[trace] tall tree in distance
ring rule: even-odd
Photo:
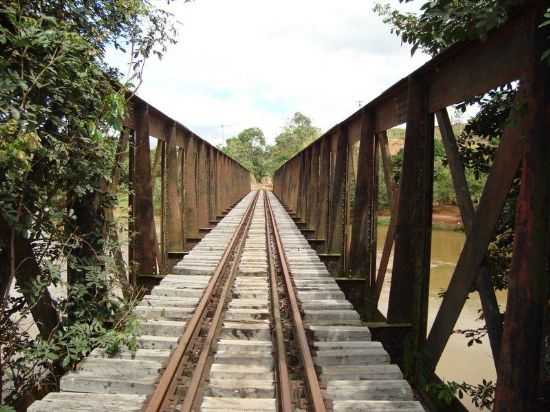
[[[260,182],[263,177],[267,176],[266,169],[266,143],[264,134],[262,130],[254,127],[255,128],[248,128],[240,132],[237,136],[227,139],[225,146],[221,146],[221,150],[225,153],[241,163],[245,167],[249,169],[253,174],[256,180]]]
[[[282,132],[275,138],[275,144],[271,146],[267,145],[265,137],[261,129],[257,128],[248,128],[240,132],[237,136],[227,139],[224,145],[218,146],[222,151],[239,162],[245,167],[251,171],[258,183],[265,177],[272,176],[275,170],[297,153],[320,136],[320,129],[313,126],[311,119],[300,112],[296,112],[284,127]]]
[[[266,166],[268,174],[271,175],[285,162],[320,136],[320,129],[314,126],[310,118],[299,112],[296,112],[280,134],[276,137],[275,144],[268,148],[268,163]]]

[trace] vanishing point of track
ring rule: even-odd
[[[271,295],[271,310],[270,316],[273,321],[272,338],[275,344],[274,354],[275,358],[276,390],[278,410],[285,412],[296,410],[293,404],[301,400],[292,399],[293,386],[302,379],[307,389],[307,410],[322,412],[326,410],[324,401],[309,345],[296,293],[288,267],[277,224],[268,196],[262,192],[258,192],[248,207],[232,237],[192,317],[187,323],[185,330],[160,377],[158,384],[146,403],[145,411],[150,412],[171,411],[175,410],[186,412],[198,409],[204,384],[211,361],[213,347],[219,334],[223,313],[227,306],[231,288],[235,280],[248,231],[252,222],[253,214],[259,202],[263,203],[265,218],[266,245],[271,253],[267,253],[269,283]],[[289,303],[289,316],[292,320],[293,326],[292,334],[296,343],[292,348],[285,344],[285,335],[280,306],[281,298]],[[290,351],[297,353],[301,362],[302,378],[290,377],[287,359]],[[196,354],[190,353],[197,344],[196,340],[200,340],[201,349],[197,359]],[[191,378],[186,380],[184,374],[186,369],[191,369]],[[284,297],[280,296],[282,289],[278,286],[281,282],[284,286]],[[282,275],[282,279],[278,279],[278,275]]]

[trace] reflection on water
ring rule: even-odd
[[[483,343],[467,347],[467,340],[461,335],[454,334],[450,338],[436,371],[442,380],[473,383],[478,383],[485,379],[495,381],[496,376],[491,353],[487,337],[483,339]],[[429,311],[428,320],[430,329],[441,302],[440,293],[447,288],[455,266],[463,246],[465,237],[462,232],[446,230],[432,230],[431,271],[429,297]],[[456,324],[454,329],[469,329],[483,326],[483,321],[478,320],[481,306],[478,293],[471,293]],[[391,276],[391,269],[392,257],[382,293],[379,308],[382,313],[386,314]],[[379,224],[377,241],[379,256],[383,247],[387,226]],[[497,293],[497,297],[502,310],[505,303],[505,293]],[[472,411],[479,410],[469,402],[465,405]]]

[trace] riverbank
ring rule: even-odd
[[[435,229],[440,230],[463,231],[463,226],[462,221],[458,207],[454,205],[433,205],[432,224],[432,228]],[[390,209],[383,209],[378,212],[378,224],[383,225],[389,225],[390,221]]]

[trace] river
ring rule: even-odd
[[[462,335],[452,334],[436,370],[437,373],[443,381],[465,381],[472,384],[480,383],[484,379],[495,382],[496,375],[489,343],[486,336],[481,343],[467,347],[467,339]],[[458,231],[433,229],[432,234],[431,265],[429,296],[429,321],[428,331],[433,322],[442,299],[439,294],[446,289],[448,285],[465,240],[465,234]],[[481,305],[478,293],[471,293],[463,309],[455,329],[469,329],[482,326],[483,322],[478,319]],[[383,314],[387,314],[387,306],[391,276],[389,272],[386,277],[379,305],[379,309]],[[378,225],[378,233],[377,242],[379,255],[382,250],[387,229],[386,225]],[[505,304],[506,292],[497,292],[497,298],[502,311]],[[479,411],[468,399],[464,399],[464,405],[471,411]]]

